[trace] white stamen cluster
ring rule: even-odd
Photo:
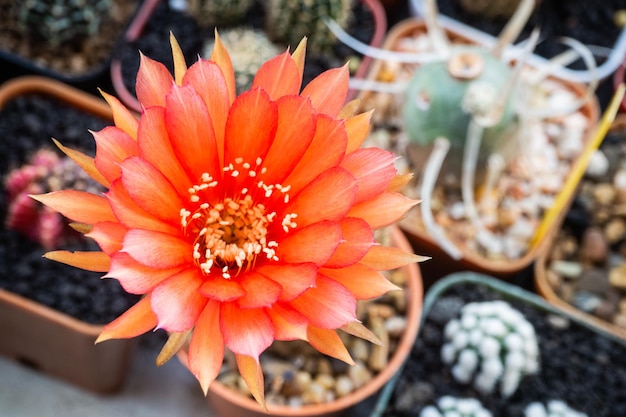
[[[587,417],[586,413],[581,412],[574,410],[561,400],[552,400],[548,402],[547,407],[543,404],[539,402],[534,402],[530,404],[524,409],[524,417]]]
[[[194,262],[204,274],[210,274],[214,268],[218,268],[223,278],[230,279],[233,270],[239,271],[252,266],[260,254],[270,261],[278,261],[277,251],[278,243],[268,238],[268,230],[277,217],[277,211],[268,212],[267,205],[263,203],[277,191],[283,195],[281,201],[286,204],[289,200],[290,187],[279,184],[266,184],[261,180],[255,182],[261,193],[251,193],[248,188],[243,187],[238,196],[224,197],[219,203],[209,204],[203,194],[207,190],[217,187],[219,182],[207,173],[203,173],[200,184],[189,188],[191,208],[180,209],[181,225],[186,234],[194,238],[193,253]],[[242,158],[237,159],[223,168],[224,173],[229,173],[232,178],[237,178],[241,175],[246,175],[250,178],[255,178],[267,172],[267,168],[259,168],[262,162],[261,158],[257,158],[254,168]],[[297,227],[296,213],[288,213],[279,220],[282,228],[286,233]]]
[[[492,393],[498,384],[500,393],[505,397],[509,397],[517,388],[522,378],[527,375],[537,373],[539,369],[539,350],[537,340],[533,326],[526,320],[522,314],[503,301],[469,303],[463,307],[461,318],[449,321],[444,330],[445,343],[442,347],[441,356],[444,363],[452,366],[451,373],[459,383],[469,383],[473,380],[473,386],[483,394]]]
[[[436,406],[432,405],[424,407],[420,412],[419,417],[492,417],[492,413],[483,407],[483,405],[477,399],[471,398],[457,398],[450,396],[442,396],[437,402]]]

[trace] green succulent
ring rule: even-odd
[[[195,19],[199,26],[204,27],[209,27],[234,24],[243,20],[246,14],[255,0],[188,0],[187,5],[187,9],[190,15]]]
[[[331,19],[338,23],[342,28],[346,28],[352,16],[352,0],[268,0],[266,30],[273,41],[286,44],[296,47],[304,36],[308,37],[307,48],[311,53],[317,54],[329,51],[337,39],[328,28],[325,22],[326,19]]]
[[[32,34],[44,39],[54,46],[77,41],[94,34],[100,29],[103,17],[107,15],[111,9],[112,0],[25,0],[19,3],[18,18],[21,25]]]

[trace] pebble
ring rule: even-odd
[[[613,218],[605,225],[603,234],[608,244],[612,245],[622,240],[626,237],[626,221],[621,218]]]
[[[580,248],[580,255],[582,260],[592,263],[603,263],[606,259],[608,255],[608,247],[607,240],[610,241],[608,237],[605,240],[605,232],[598,227],[591,227],[586,229],[583,235]]]
[[[609,167],[609,161],[608,159],[602,150],[596,150],[591,156],[586,171],[586,175],[592,178],[599,178],[604,177],[608,173]]]
[[[613,267],[609,272],[609,280],[610,284],[617,288],[626,289],[626,264],[619,265],[621,266]]]
[[[579,262],[559,260],[555,260],[550,265],[550,270],[558,274],[568,278],[576,278],[580,277],[583,271],[583,267]]]

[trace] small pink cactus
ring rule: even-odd
[[[41,149],[33,155],[28,163],[19,168],[12,170],[7,176],[4,184],[7,195],[7,214],[5,226],[21,233],[48,249],[58,247],[69,240],[77,238],[78,234],[68,226],[66,221],[61,215],[46,207],[29,197],[30,194],[39,194],[78,186],[86,191],[99,192],[99,187],[81,170],[68,158],[58,156],[54,151],[47,149]]]

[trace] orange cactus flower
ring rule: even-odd
[[[188,366],[206,392],[220,370],[226,348],[235,354],[239,370],[257,401],[264,404],[263,379],[258,356],[276,340],[305,340],[323,353],[353,363],[336,330],[341,329],[367,338],[370,334],[358,323],[355,312],[357,300],[375,297],[395,288],[378,272],[418,261],[421,257],[377,244],[372,231],[395,222],[417,203],[393,190],[399,179],[391,152],[361,146],[369,130],[370,113],[356,114],[354,102],[344,106],[348,90],[348,67],[327,70],[301,90],[305,43],[266,62],[259,70],[249,91],[236,96],[234,74],[229,55],[216,33],[216,46],[209,60],[200,59],[188,68],[173,36],[174,76],[161,64],[142,55],[136,91],[143,109],[139,120],[112,96],[102,93],[113,110],[114,125],[93,133],[98,149],[94,158],[60,146],[67,154],[108,190],[103,196],[69,189],[33,197],[80,225],[87,236],[97,242],[102,251],[82,253],[62,251],[48,252],[45,257],[81,268],[105,272],[105,277],[117,279],[127,292],[144,296],[138,303],[105,327],[98,340],[134,337],[159,327],[171,335],[157,361],[164,362],[184,346],[188,351]]]

